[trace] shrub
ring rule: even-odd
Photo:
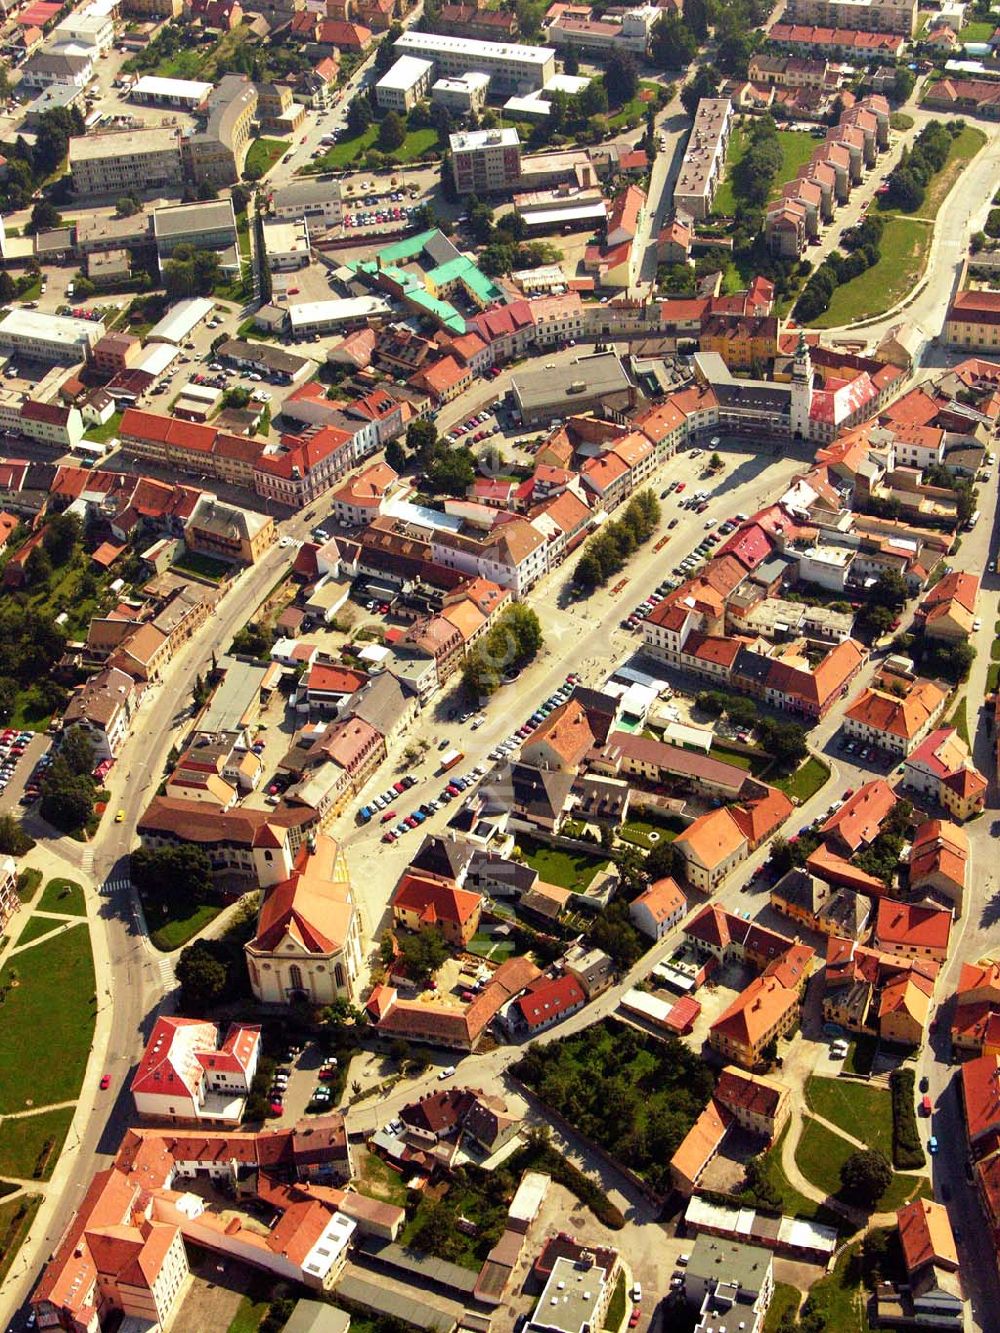
[[[921,1168],[925,1162],[925,1154],[919,1137],[915,1106],[915,1075],[913,1069],[901,1068],[892,1072],[890,1080],[893,1126],[893,1140],[892,1144],[893,1164],[899,1171]]]

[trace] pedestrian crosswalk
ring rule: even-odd
[[[83,871],[87,874],[92,874],[94,868],[95,856],[95,851],[91,848],[86,848],[83,853],[81,862]]]
[[[107,879],[102,885],[100,891],[101,895],[111,897],[119,893],[123,893],[129,890],[131,883],[128,877]]]
[[[176,979],[173,968],[173,964],[169,958],[161,958],[156,965],[160,980],[166,990],[170,990],[174,988],[176,984]]]

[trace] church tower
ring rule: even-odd
[[[814,380],[814,374],[808,347],[805,341],[804,334],[801,330],[794,358],[791,375],[791,430],[794,438],[807,438]]]

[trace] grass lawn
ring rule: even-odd
[[[607,868],[608,862],[606,858],[596,857],[580,852],[548,846],[525,837],[518,844],[526,863],[537,871],[542,881],[578,892],[585,891],[598,871]]]
[[[996,25],[987,21],[973,21],[963,26],[957,35],[962,43],[983,43],[988,42],[994,30]]]
[[[955,728],[967,745],[971,745],[968,723],[966,700],[964,695],[959,701],[950,720],[949,725]]]
[[[993,661],[988,668],[987,673],[986,692],[995,692],[1000,684],[1000,661]]]
[[[967,124],[953,140],[946,163],[940,172],[935,175],[928,187],[923,205],[914,216],[933,221],[944,199],[967,164],[988,140],[983,131]]]
[[[843,1226],[843,1219],[823,1203],[818,1203],[799,1192],[786,1176],[781,1161],[782,1146],[788,1131],[787,1125],[778,1140],[765,1156],[765,1168],[768,1179],[782,1200],[782,1214],[790,1216],[796,1216],[830,1225],[839,1229]]]
[[[0,1284],[13,1263],[21,1245],[27,1237],[35,1215],[42,1200],[39,1194],[21,1196],[8,1202],[0,1203]]]
[[[618,836],[622,841],[639,846],[647,850],[661,842],[674,840],[679,830],[669,826],[664,822],[653,819],[631,817],[618,831]]]
[[[800,1169],[811,1182],[831,1196],[837,1195],[840,1189],[840,1167],[856,1150],[850,1142],[807,1116],[796,1153],[796,1161]],[[893,1211],[925,1189],[928,1184],[926,1177],[896,1174],[886,1191],[878,1202],[874,1211],[883,1212]],[[891,1159],[891,1139],[887,1154]]]
[[[364,1152],[362,1156],[361,1176],[352,1181],[358,1192],[372,1198],[402,1207],[406,1205],[408,1192],[402,1177],[374,1153]]]
[[[258,1333],[261,1323],[268,1311],[270,1302],[266,1295],[259,1298],[253,1295],[244,1295],[236,1312],[225,1333]]]
[[[892,1116],[890,1093],[882,1088],[845,1079],[811,1076],[806,1083],[806,1100],[809,1107],[830,1122],[867,1143],[870,1147],[880,1149],[891,1159],[892,1145]]]
[[[378,148],[379,125],[374,122],[360,135],[352,139],[342,139],[318,159],[300,170],[299,174],[312,174],[341,169],[359,160],[370,148]],[[416,160],[425,152],[438,149],[440,145],[437,131],[431,127],[408,132],[403,145],[392,153],[385,154],[387,160],[400,164]]]
[[[103,424],[89,428],[85,433],[84,438],[90,441],[107,444],[112,439],[117,437],[120,424],[123,414],[122,412],[115,412],[109,420]]]
[[[799,1290],[791,1285],[780,1282],[775,1282],[771,1301],[764,1324],[763,1333],[776,1333],[786,1312],[790,1312],[794,1315],[797,1311],[801,1297]]]
[[[626,1286],[624,1272],[619,1271],[615,1287],[610,1300],[604,1319],[604,1329],[616,1331],[620,1328],[625,1318],[626,1310]]]
[[[85,902],[83,888],[76,882],[61,878],[55,878],[48,883],[37,906],[39,910],[64,914],[81,916],[85,916]]]
[[[51,1176],[74,1114],[73,1108],[66,1107],[43,1112],[37,1115],[6,1119],[0,1125],[0,1173],[19,1179],[33,1179],[46,1180]]]
[[[233,567],[225,562],[199,552],[188,550],[174,563],[173,568],[178,571],[193,574],[216,583],[220,582],[233,572]]]
[[[237,215],[237,228],[241,259],[247,265],[252,259],[251,244],[249,234],[249,223],[246,209]]]
[[[55,919],[42,916],[34,916],[28,922],[18,938],[18,945],[26,945],[62,927],[64,923]]]
[[[290,146],[289,141],[271,138],[262,137],[254,140],[248,150],[244,166],[244,175],[252,179],[260,179],[281,159]]]
[[[783,185],[794,178],[799,170],[810,158],[818,142],[808,131],[778,130],[778,137],[782,152],[782,164],[775,178],[772,197],[779,194]],[[732,133],[729,144],[724,178],[718,190],[712,210],[713,214],[732,217],[741,207],[732,190],[732,172],[745,154],[749,145],[749,135],[739,126]]]
[[[155,947],[162,952],[172,952],[185,944],[195,935],[206,927],[222,910],[222,905],[213,903],[195,904],[186,901],[175,902],[169,905],[161,904],[159,912],[155,911],[155,905],[146,901],[144,896],[143,904],[150,930],[150,938]],[[170,907],[178,914],[170,917]],[[158,918],[162,923],[156,926],[152,925]]]
[[[727,748],[723,743],[716,741],[711,746],[709,757],[749,772],[751,771],[754,763],[753,757]]]
[[[634,98],[620,107],[613,115],[609,116],[609,127],[619,129],[626,125],[630,119],[637,116],[643,118],[649,106],[657,107],[658,103],[657,97],[660,87],[654,83],[646,81],[640,81]]]
[[[810,1311],[816,1311],[821,1317],[820,1327],[842,1333],[868,1333],[869,1325],[865,1312],[866,1294],[861,1285],[859,1260],[860,1242],[856,1242],[842,1253],[830,1274],[813,1285],[808,1298]]]
[[[933,232],[929,224],[916,218],[894,214],[887,217],[882,239],[880,259],[874,266],[834,290],[828,310],[811,323],[813,327],[838,327],[881,313],[903,298],[919,279],[923,271]]]
[[[0,989],[5,991],[0,1028],[0,1113],[23,1109],[27,1097],[37,1106],[70,1100],[78,1095],[92,1040],[95,1014],[95,981],[88,931],[71,929],[40,943],[8,963],[0,973]],[[44,1050],[59,1058],[39,1058]],[[19,985],[10,984],[16,970]]]
[[[17,892],[22,903],[28,903],[33,899],[42,881],[42,872],[35,867],[28,867],[20,872],[17,882]]]
[[[494,937],[482,932],[477,932],[470,941],[468,947],[469,951],[481,957],[499,961],[505,961],[515,953],[517,947],[512,940],[502,937]]]
[[[826,764],[815,756],[810,756],[792,775],[770,778],[772,784],[791,798],[796,796],[802,804],[816,794],[829,779],[830,771]]]

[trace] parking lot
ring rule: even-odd
[[[325,1084],[337,1078],[337,1061],[326,1062],[321,1052],[313,1045],[308,1045],[303,1049],[291,1046],[284,1061],[279,1062],[270,1091],[272,1116],[271,1124],[287,1126],[298,1122],[308,1113],[316,1114],[333,1109],[335,1104],[331,1090]]]
[[[20,805],[27,805],[37,798],[39,782],[50,761],[48,753],[49,739],[44,734],[7,728],[0,735],[0,812],[10,812]]]

